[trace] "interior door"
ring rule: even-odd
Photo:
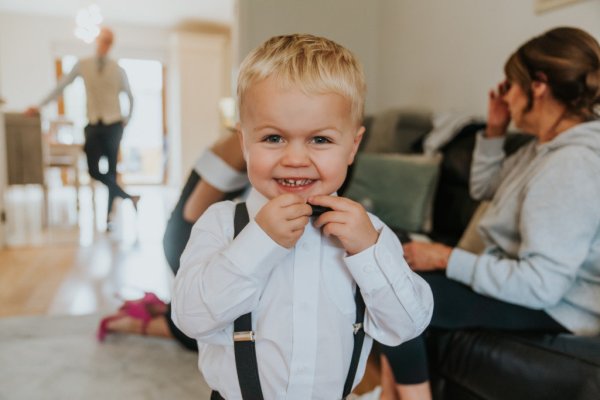
[[[7,184],[7,178],[6,174],[7,170],[6,153],[5,154],[6,144],[4,126],[5,126],[3,117],[2,106],[4,102],[1,95],[1,90],[0,92],[0,249],[4,248],[5,244],[5,217],[4,196]]]

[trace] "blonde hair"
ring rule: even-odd
[[[329,39],[307,34],[293,34],[273,37],[256,48],[245,58],[240,67],[237,89],[238,108],[241,112],[245,94],[250,87],[257,82],[272,76],[284,87],[295,87],[308,94],[337,93],[350,101],[352,106],[352,118],[358,125],[362,124],[366,87],[364,75],[362,67],[356,58],[349,50]]]

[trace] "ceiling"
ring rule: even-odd
[[[77,11],[94,3],[99,6],[105,22],[109,23],[122,23],[161,26],[165,27],[177,25],[184,22],[206,22],[229,25],[233,22],[234,0],[94,0],[0,0],[0,12],[12,12],[26,14],[46,15],[68,17],[75,17]]]

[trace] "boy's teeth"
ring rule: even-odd
[[[279,179],[279,181],[282,185],[287,186],[301,186],[306,185],[312,182],[312,180],[310,179]]]

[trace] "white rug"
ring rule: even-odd
[[[199,373],[197,366],[197,354],[184,349],[173,340],[129,335],[109,335],[104,343],[97,343],[95,332],[100,317],[96,315],[84,316],[0,318],[0,400],[71,399],[104,400],[113,399],[141,400],[158,399],[197,400],[210,399],[210,390]]]

